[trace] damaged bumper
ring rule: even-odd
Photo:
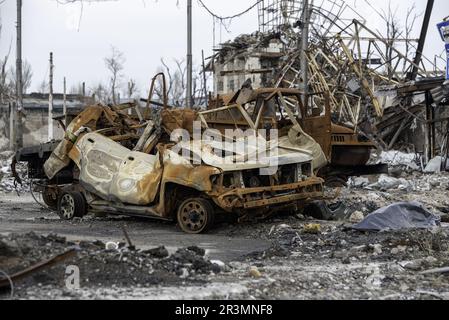
[[[301,202],[313,199],[314,200],[320,199],[324,197],[323,187],[324,179],[313,177],[304,181],[291,184],[267,187],[249,188],[238,188],[222,194],[213,200],[223,209],[230,212],[236,210],[234,209],[246,210],[262,208],[272,208],[301,201]]]

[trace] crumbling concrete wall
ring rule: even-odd
[[[23,133],[24,147],[38,145],[42,143],[48,142],[48,94],[32,93],[24,96],[24,107],[25,113]],[[0,152],[9,149],[10,123],[10,112],[8,104],[0,104]],[[77,95],[67,95],[67,109],[69,113],[73,110],[78,113],[85,105],[95,104],[91,97],[84,97]],[[53,117],[57,117],[63,114],[63,94],[55,94],[54,98]],[[63,137],[63,129],[56,120],[54,126],[53,137],[58,138]]]
[[[23,139],[25,147],[36,145],[47,142],[48,140],[48,111],[40,108],[38,109],[26,109],[26,117],[24,120],[24,126],[23,131],[24,135]],[[9,110],[8,106],[1,106],[0,111],[0,152],[11,149],[9,140],[10,132],[9,133],[10,121]],[[61,137],[63,134],[63,130],[55,120],[54,127],[54,137]],[[54,116],[59,116],[63,114],[55,111]]]
[[[220,53],[220,57],[213,63],[214,85],[214,94],[222,95],[239,90],[244,83],[249,79],[251,80],[253,89],[270,86],[269,83],[275,70],[281,66],[281,53],[285,53],[285,46],[279,38],[273,37],[273,35],[256,33],[252,35],[243,35],[231,42],[226,43],[222,45],[223,49]]]

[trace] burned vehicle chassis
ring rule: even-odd
[[[50,209],[56,210],[61,219],[70,219],[84,216],[90,210],[94,212],[146,217],[167,220],[176,220],[183,231],[189,233],[203,233],[213,225],[216,215],[221,213],[236,217],[239,221],[263,219],[280,210],[299,210],[314,201],[324,199],[324,180],[314,175],[314,164],[318,158],[324,158],[319,144],[304,132],[298,123],[276,145],[266,144],[259,148],[258,140],[268,141],[257,133],[253,135],[257,146],[249,151],[234,151],[222,147],[223,158],[216,156],[216,148],[202,141],[189,140],[180,147],[198,156],[201,161],[197,163],[173,150],[175,144],[169,135],[178,128],[192,132],[195,122],[202,124],[199,130],[208,130],[209,126],[202,113],[187,109],[168,107],[166,95],[162,104],[151,102],[156,80],[161,77],[164,84],[164,74],[158,74],[153,79],[144,113],[136,102],[113,106],[98,105],[85,107],[81,112],[72,117],[64,116],[65,122],[57,118],[65,132],[63,139],[18,151],[13,162],[13,173],[17,161],[28,162],[28,176],[32,191],[41,191],[43,200]],[[268,152],[268,159],[277,159],[275,170],[268,175],[260,176],[257,171],[271,165],[265,164],[233,163],[236,158],[245,159],[251,155]],[[162,106],[158,115],[151,114],[153,104]],[[243,117],[247,114],[242,107],[237,107]],[[231,164],[225,162],[232,158]],[[232,138],[234,142],[241,138]],[[135,114],[129,113],[134,108]]]

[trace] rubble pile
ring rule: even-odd
[[[283,248],[284,253],[307,256],[318,254],[322,258],[340,259],[344,261],[359,261],[368,258],[380,261],[395,259],[408,259],[412,257],[427,257],[430,253],[441,259],[447,264],[449,260],[446,254],[449,249],[449,234],[447,230],[439,227],[430,228],[422,230],[404,230],[374,233],[375,232],[360,232],[352,229],[350,224],[335,225],[335,224],[321,225],[322,230],[317,233],[311,233],[307,231],[306,224],[300,224],[296,226],[277,226],[275,232],[271,234],[274,248]],[[273,251],[272,248],[265,252],[263,258]]]
[[[415,172],[411,174],[404,173],[402,177],[398,178],[385,175],[379,177],[361,178],[351,178],[348,188],[343,189],[339,200],[343,202],[351,213],[360,214],[362,218],[379,209],[390,205],[397,202],[407,202],[418,201],[423,204],[432,212],[440,216],[443,222],[449,221],[449,201],[447,198],[447,194],[449,187],[449,175],[445,173],[431,175]]]
[[[161,283],[168,284],[178,284],[186,281],[204,283],[204,275],[221,272],[221,267],[208,260],[203,249],[197,247],[181,248],[171,255],[164,246],[148,250],[131,250],[122,243],[119,244],[117,249],[107,250],[105,243],[100,241],[90,242],[83,241],[75,243],[53,234],[42,236],[33,233],[19,235],[15,234],[0,237],[0,269],[10,275],[25,269],[45,260],[50,259],[73,248],[77,249],[76,256],[47,269],[35,273],[26,279],[14,285],[17,287],[38,285],[43,286],[55,285],[64,286],[66,266],[73,265],[79,267],[82,287],[120,286],[127,287],[135,286],[140,287],[153,286]]]
[[[280,224],[274,225],[269,236],[272,242],[272,247],[262,252],[256,252],[245,257],[241,262],[231,263],[231,267],[240,268],[239,275],[244,276],[247,266],[255,266],[260,273],[259,281],[249,284],[249,296],[258,299],[377,299],[448,299],[449,279],[443,272],[449,264],[449,233],[447,228],[443,227],[382,232],[360,232],[352,229],[352,224],[320,222],[320,231],[312,234],[307,227],[311,222],[296,221],[290,220],[290,225]]]
[[[386,191],[393,190],[416,191],[429,191],[437,189],[443,191],[447,191],[449,187],[449,174],[446,173],[423,175],[415,173],[413,174],[404,174],[403,177],[394,177],[387,175],[380,175],[376,181],[372,183],[368,178],[360,177],[352,178],[350,179],[349,186],[356,188],[363,188],[366,190],[373,190]]]

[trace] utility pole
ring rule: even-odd
[[[53,62],[53,54],[54,53],[50,52],[50,62],[49,83],[49,100],[48,121],[48,141],[49,141],[53,140],[53,71],[54,67]]]
[[[419,40],[415,58],[414,59],[414,65],[411,72],[408,77],[408,80],[415,80],[418,73],[418,67],[421,62],[427,34],[431,16],[433,9],[434,4],[434,0],[428,0],[426,9],[423,21],[423,23]]]
[[[310,15],[309,0],[304,0],[303,3],[304,4],[302,21],[303,25],[302,31],[301,50],[301,62],[302,82],[300,88],[303,92],[304,96],[303,97],[303,103],[307,108],[308,102],[308,64],[307,53],[309,42],[309,35]]]
[[[205,65],[204,50],[202,50],[202,59],[203,77],[203,87],[205,98],[205,104],[207,108],[208,103],[208,99],[207,84],[207,80],[206,76]]]
[[[67,98],[66,93],[67,89],[66,84],[66,77],[64,77],[63,84],[63,107],[64,123],[66,127],[67,125]]]
[[[192,0],[187,0],[187,87],[186,98],[187,108],[192,108],[193,105],[192,100],[192,86],[193,88],[192,82],[193,78],[192,74],[193,70],[193,66],[192,45]]]
[[[22,120],[23,110],[23,86],[22,59],[22,0],[17,0],[17,28],[16,63],[16,110],[13,112],[15,116],[15,134],[10,138],[12,143],[14,144],[13,149],[17,150],[23,146],[23,124]]]
[[[128,98],[130,102],[132,99],[133,87],[133,83],[132,81],[128,81]],[[132,110],[130,107],[128,110],[128,115],[132,116]]]

